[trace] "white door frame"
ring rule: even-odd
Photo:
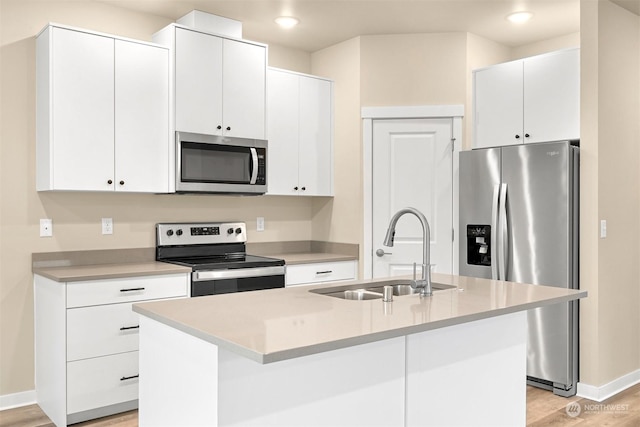
[[[362,107],[361,112],[361,117],[363,121],[363,185],[364,216],[363,221],[364,226],[363,241],[363,279],[372,279],[372,269],[373,245],[372,238],[373,216],[372,207],[373,133],[373,121],[383,119],[410,119],[451,118],[453,123],[454,152],[453,157],[453,219],[454,237],[452,249],[453,273],[458,275],[459,267],[459,237],[458,224],[459,210],[458,206],[459,182],[459,155],[462,145],[462,119],[464,115],[464,105],[427,105],[421,106],[371,107]]]

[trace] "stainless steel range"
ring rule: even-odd
[[[285,287],[285,278],[284,260],[246,254],[246,224],[241,222],[230,222],[220,223],[212,222],[210,223],[161,223],[156,225],[156,260],[186,266],[192,268],[190,293],[191,297]]]

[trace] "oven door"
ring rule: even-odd
[[[280,288],[285,287],[285,271],[284,266],[275,266],[273,267],[263,267],[223,270],[218,270],[196,271],[192,273],[191,294],[192,297],[238,292]]]

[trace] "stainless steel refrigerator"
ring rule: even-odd
[[[575,289],[579,288],[578,265],[579,207],[579,148],[565,141],[473,150],[460,153],[460,233],[460,271],[460,275]],[[575,395],[578,378],[578,308],[577,301],[544,307],[528,311],[528,335],[527,378],[529,384],[548,389],[559,395],[566,396]]]

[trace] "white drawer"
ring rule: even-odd
[[[67,414],[73,414],[79,412],[130,401],[138,399],[138,351],[70,362],[67,363]]]
[[[340,261],[336,262],[331,262],[304,264],[290,265],[286,267],[286,286],[347,280],[352,280],[356,278],[356,261]]]
[[[138,314],[132,311],[132,303],[124,303],[120,304],[114,304],[67,309],[67,361],[77,360],[138,350],[139,338],[139,325]]]
[[[166,275],[133,277],[118,279],[111,279],[71,282],[67,283],[67,308],[106,304],[139,301],[154,299],[186,296],[188,285],[188,273]]]

